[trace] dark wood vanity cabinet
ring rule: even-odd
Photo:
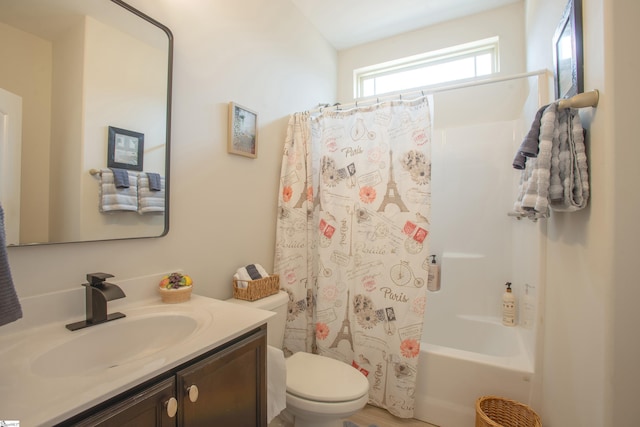
[[[174,369],[157,378],[153,383],[110,400],[107,405],[85,413],[59,425],[115,427],[154,427],[217,427],[266,427],[266,328],[263,327]],[[177,403],[177,410],[174,416],[169,416],[169,406]],[[170,403],[171,397],[177,400]]]
[[[143,426],[156,427],[173,427],[177,426],[175,417],[170,417],[167,412],[167,406],[171,398],[175,396],[175,378],[171,377],[137,393],[77,423],[72,423],[73,426],[82,427],[98,426],[105,427],[139,427]]]
[[[177,381],[178,399],[182,410],[178,414],[178,426],[195,427],[227,426],[242,427],[266,426],[266,344],[263,340],[249,339],[219,352],[178,372],[176,377]],[[197,387],[197,399],[193,398],[192,387]]]

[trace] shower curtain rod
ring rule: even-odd
[[[537,71],[523,73],[507,76],[491,78],[477,81],[457,84],[428,89],[420,89],[407,92],[395,92],[387,94],[382,97],[371,97],[361,98],[351,103],[345,104],[338,103],[333,105],[327,104],[319,104],[317,108],[309,112],[314,113],[320,112],[327,108],[341,110],[346,110],[371,103],[374,105],[386,100],[415,96],[418,97],[453,90],[490,84],[548,74],[549,70],[539,70]],[[595,90],[576,95],[568,99],[559,101],[559,109],[572,108],[597,107],[599,96],[599,92]]]

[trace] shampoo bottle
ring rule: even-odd
[[[502,304],[502,323],[507,326],[515,326],[516,299],[512,292],[511,287],[511,282],[507,282],[506,285],[507,289],[503,295]]]
[[[436,255],[431,255],[432,260],[430,264],[429,264],[427,288],[430,291],[439,291],[441,286],[440,281],[440,270],[439,266],[436,261]]]

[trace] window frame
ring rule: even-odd
[[[499,72],[499,38],[496,36],[472,42],[441,49],[361,68],[354,70],[354,99],[376,96],[420,88],[433,87],[471,81],[493,76]],[[477,61],[474,61],[474,76],[469,78],[448,80],[428,85],[415,87],[403,87],[395,90],[377,93],[375,89],[375,79],[392,75],[407,71],[416,70],[469,58],[475,58],[489,52],[492,56],[490,74],[477,75]],[[365,94],[365,84],[373,80],[374,94]]]

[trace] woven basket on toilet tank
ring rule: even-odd
[[[238,280],[234,278],[233,281],[233,297],[242,300],[253,301],[278,293],[279,289],[279,274],[274,274],[267,277],[250,281],[246,281],[248,285],[246,288],[241,288],[238,284]]]
[[[476,418],[475,427],[543,427],[539,417],[529,406],[516,401],[496,396],[484,396],[477,399],[476,404]]]

